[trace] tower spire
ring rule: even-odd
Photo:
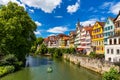
[[[78,25],[80,28],[80,21],[78,17],[77,27]]]

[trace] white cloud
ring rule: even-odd
[[[71,14],[74,13],[79,9],[80,5],[80,0],[79,0],[74,4],[76,5],[69,5],[67,8],[67,12]]]
[[[42,26],[42,23],[41,23],[37,21],[35,21],[35,22],[37,26]]]
[[[47,32],[54,33],[63,33],[67,31],[68,30],[67,27],[62,26],[58,26],[58,27],[51,28],[47,30]]]
[[[47,35],[50,36],[55,36],[57,34],[49,34],[51,35]]]
[[[14,0],[0,0],[0,5],[7,5],[8,3],[8,2],[12,1],[10,2],[15,2],[16,3],[20,6],[22,6],[26,9],[25,5],[24,4],[19,2],[20,1]]]
[[[104,2],[102,6],[100,7],[104,9],[105,8],[107,8],[113,5],[115,3],[111,2]]]
[[[34,13],[34,10],[33,9],[29,9],[30,12],[33,13]]]
[[[39,31],[35,31],[33,32],[37,35],[41,35],[41,32]]]
[[[117,3],[110,7],[110,12],[114,14],[118,14],[118,13],[120,9],[120,2]]]
[[[63,18],[63,16],[55,16],[55,18]]]
[[[35,8],[40,9],[46,13],[52,13],[52,11],[58,7],[62,1],[63,0],[20,0],[20,1],[30,7],[34,7]]]
[[[120,2],[114,3],[116,2],[103,2],[105,3],[101,6],[99,6],[103,9],[105,9],[110,10],[106,13],[112,13],[116,15],[116,13],[117,15],[120,9]]]
[[[90,19],[86,21],[81,22],[82,25],[84,26],[88,26],[89,24],[94,25],[95,22],[98,21],[99,21],[99,19],[93,18],[94,19]]]
[[[101,17],[100,19],[101,21],[105,21],[106,18],[105,17]]]

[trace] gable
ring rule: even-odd
[[[93,29],[101,28],[102,27],[97,21],[94,25]]]
[[[115,21],[120,21],[120,15],[119,15]]]
[[[105,28],[109,26],[113,26],[114,29],[114,24],[112,20],[109,18],[107,18],[107,22],[106,20],[104,27]]]

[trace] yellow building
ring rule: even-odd
[[[97,22],[93,25],[92,36],[92,43],[93,51],[97,52],[95,53],[98,54],[104,54],[104,37],[103,33],[104,27],[103,29],[104,25],[104,22]]]
[[[74,44],[75,36],[76,32],[74,31],[70,31],[69,38],[69,46],[70,48],[74,48],[75,47]]]
[[[58,47],[61,48],[69,48],[69,36],[68,36],[64,34],[60,34],[57,36],[58,40]]]

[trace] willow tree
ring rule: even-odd
[[[23,7],[18,5],[18,4],[10,2],[6,5],[1,7],[0,12],[0,52],[5,55],[8,54],[15,54],[17,58],[21,61],[24,61],[25,60],[25,56],[28,52],[29,54],[30,49],[32,44],[36,38],[34,32],[36,29],[36,24],[32,20],[28,14]]]

